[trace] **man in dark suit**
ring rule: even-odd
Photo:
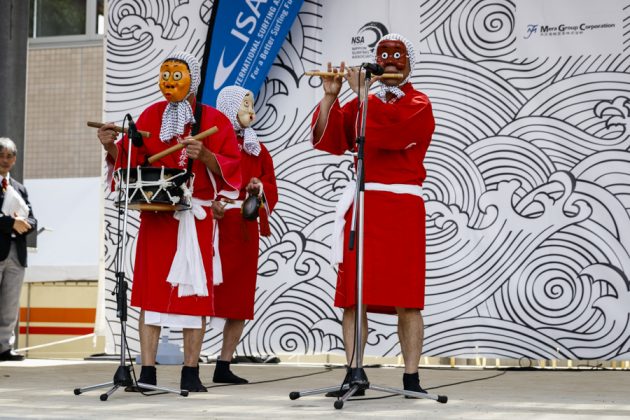
[[[36,228],[36,224],[25,187],[10,176],[10,171],[16,162],[17,152],[15,143],[8,138],[0,137],[0,282],[0,361],[21,361],[25,357],[13,351],[12,346],[12,340],[15,327],[19,317],[19,307],[20,295],[27,263],[27,248],[25,235]]]

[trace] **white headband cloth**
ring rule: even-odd
[[[183,51],[179,51],[170,55],[164,62],[174,60],[183,62],[187,65],[191,79],[190,88],[184,100],[177,102],[169,102],[167,105],[162,117],[162,123],[160,131],[160,141],[167,143],[174,137],[183,135],[187,124],[194,124],[195,122],[193,110],[188,100],[188,96],[196,94],[201,79],[199,62],[193,55]]]

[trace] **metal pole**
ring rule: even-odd
[[[0,77],[4,91],[4,97],[11,99],[0,101],[0,137],[10,137],[16,145],[18,151],[16,163],[11,171],[11,177],[21,182],[23,181],[23,174],[25,119],[27,53],[28,39],[29,11],[29,1],[11,0],[0,1],[0,50],[3,56],[0,60]],[[19,317],[16,325],[14,347],[19,347]]]
[[[363,362],[362,322],[363,316],[363,275],[364,219],[364,193],[365,189],[364,176],[364,156],[365,136],[366,120],[368,108],[368,97],[371,74],[366,72],[362,102],[361,117],[361,125],[358,139],[359,143],[357,170],[357,194],[358,200],[355,200],[356,229],[357,245],[356,251],[357,255],[356,278],[356,301],[355,324],[355,334],[354,351],[355,359],[352,365],[356,368],[363,368]]]
[[[10,137],[15,143],[18,150],[17,161],[11,172],[11,177],[21,182],[23,181],[23,163],[24,159],[26,98],[26,78],[29,24],[29,1],[19,0],[2,0],[0,4],[0,51],[2,51],[2,59],[0,59],[0,77],[4,92],[3,97],[11,99],[0,101],[0,137]]]

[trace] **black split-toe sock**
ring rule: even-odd
[[[341,389],[333,391],[330,391],[325,394],[326,397],[340,398],[344,396],[348,391],[347,387],[346,389]],[[351,377],[352,371],[350,367],[346,367],[346,375],[342,384],[342,386],[345,384],[349,384]],[[365,396],[365,389],[358,389],[353,395],[353,397],[360,397]]]
[[[195,367],[183,366],[182,369],[181,374],[180,389],[184,390],[188,390],[190,392],[207,392],[207,388],[203,385],[199,377],[199,367],[198,365]]]
[[[249,381],[234,374],[230,369],[230,362],[221,360],[217,360],[215,369],[213,377],[213,382],[216,383],[246,384],[250,382]]]
[[[410,374],[406,373],[403,374],[403,384],[404,390],[409,391],[421,393],[428,393],[420,386],[419,377],[419,373],[415,372],[414,374]],[[413,398],[415,397],[405,396],[405,398]]]
[[[156,366],[142,366],[140,376],[137,383],[142,383],[150,385],[157,385],[156,370]],[[149,392],[154,390],[148,388],[140,387],[134,384],[135,385],[127,386],[125,389],[126,392]]]

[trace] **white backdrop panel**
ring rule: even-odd
[[[627,125],[630,120],[630,85],[627,35],[619,41],[624,49],[618,54],[593,54],[587,50],[570,56],[557,51],[555,42],[545,43],[536,57],[518,58],[517,40],[525,31],[514,23],[521,3],[507,0],[346,1],[340,2],[306,1],[256,101],[259,120],[255,127],[274,157],[281,199],[271,220],[273,235],[262,241],[255,320],[247,323],[238,351],[241,355],[336,352],[341,350],[340,311],[332,306],[336,275],[327,262],[333,210],[342,188],[353,177],[349,157],[331,157],[312,150],[309,141],[310,116],[321,95],[320,80],[303,76],[304,69],[323,68],[326,61],[368,62],[369,46],[384,32],[402,32],[416,44],[418,59],[411,82],[432,99],[437,127],[425,161],[428,176],[424,186],[427,211],[427,290],[425,355],[478,356],[513,358],[628,359],[630,300],[628,280],[630,233],[630,158]],[[106,64],[107,120],[121,121],[126,111],[136,115],[147,105],[160,99],[155,77],[161,60],[173,49],[187,49],[201,58],[212,2],[122,0],[109,2]],[[399,355],[395,316],[371,316],[367,354]],[[106,205],[106,290],[113,290],[115,219],[110,193]],[[115,352],[120,338],[114,302],[106,300],[109,350]],[[132,215],[124,271],[132,274],[137,215]],[[203,350],[211,355],[220,351],[220,330],[211,326],[207,332]],[[137,351],[137,311],[132,307],[128,330],[131,349]],[[628,1],[615,9],[618,0],[610,0],[611,10],[627,25]],[[340,98],[347,102],[351,93],[344,89]],[[181,340],[180,332],[171,332],[174,340]]]

